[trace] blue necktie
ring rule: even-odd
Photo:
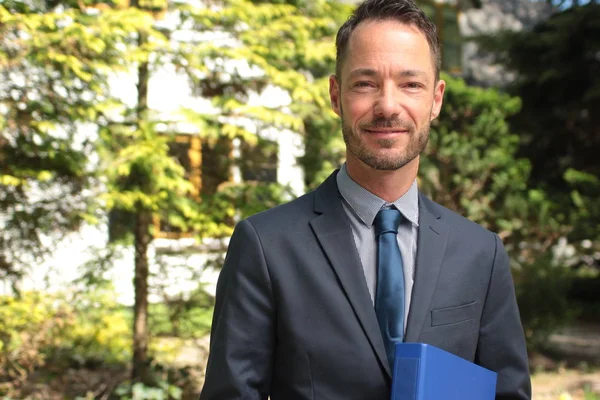
[[[378,213],[374,221],[375,232],[378,243],[377,260],[377,283],[375,301],[375,309],[391,369],[393,369],[396,342],[402,342],[404,334],[404,279],[402,258],[397,239],[398,227],[402,218],[401,213],[396,209],[382,209]]]

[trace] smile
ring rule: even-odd
[[[396,129],[374,129],[376,130],[368,129],[364,129],[365,132],[369,134],[376,135],[397,135],[406,134],[410,132],[408,130]]]

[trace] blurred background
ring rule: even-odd
[[[310,0],[69,0],[0,0],[0,395],[4,399],[197,399],[203,380],[215,286],[228,238],[236,221],[315,188],[345,157],[338,119],[329,107],[327,78],[335,69],[334,35],[355,6],[356,1]],[[498,233],[508,249],[529,350],[535,399],[600,399],[600,5],[597,1],[533,0],[419,0],[420,5],[437,25],[443,46],[443,66],[447,89],[441,117],[434,122],[419,178],[420,189],[435,200]]]

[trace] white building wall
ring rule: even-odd
[[[80,231],[69,235],[59,242],[52,256],[39,265],[33,265],[31,272],[22,281],[20,288],[26,291],[60,291],[78,288],[73,281],[82,275],[85,264],[91,264],[87,267],[94,268],[94,261],[107,250],[108,231],[107,224],[96,226],[84,226]],[[204,246],[199,250],[185,256],[167,256],[168,272],[162,275],[160,266],[156,261],[156,255],[164,250],[189,249],[190,245],[195,245],[193,239],[170,240],[164,239],[155,239],[149,249],[150,271],[154,276],[150,278],[150,287],[163,287],[165,295],[174,296],[180,293],[189,293],[203,285],[208,293],[214,294],[218,268],[204,268],[207,262],[220,256],[222,251],[211,251],[209,246]],[[112,261],[111,266],[101,275],[113,284],[118,302],[124,305],[132,305],[134,298],[133,280],[134,274],[134,251],[131,245],[118,248],[117,255]],[[157,302],[162,299],[158,292],[150,295],[150,302]],[[11,294],[10,286],[0,287],[0,294]],[[218,243],[220,249],[225,249],[227,242]],[[97,272],[102,268],[98,263]]]

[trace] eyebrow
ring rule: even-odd
[[[353,78],[361,76],[367,76],[372,77],[377,76],[377,72],[375,70],[368,68],[358,68],[349,73],[349,78]],[[419,70],[410,69],[408,70],[403,70],[395,75],[398,77],[426,77],[426,72]]]

